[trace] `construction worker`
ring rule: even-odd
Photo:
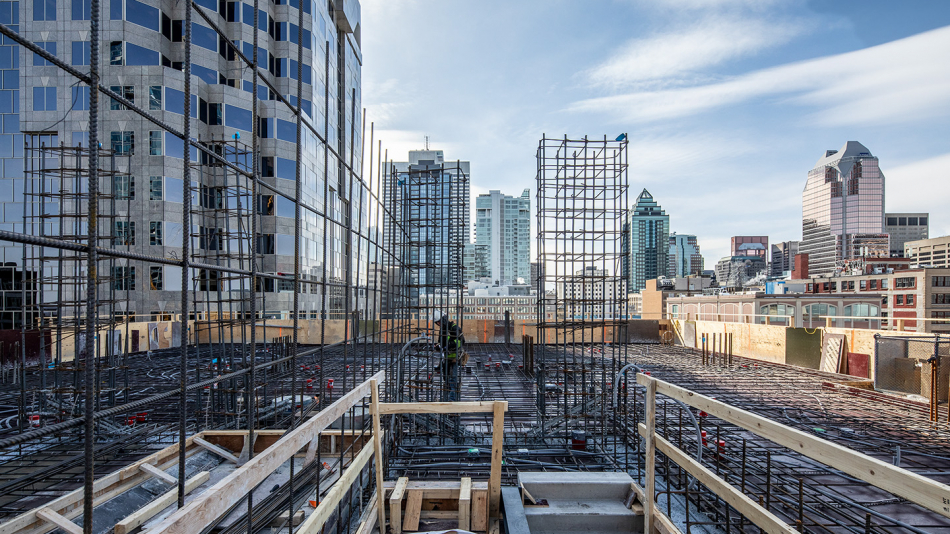
[[[457,401],[460,376],[458,372],[458,361],[463,353],[464,338],[458,325],[448,319],[447,314],[443,313],[437,318],[438,332],[438,342],[443,358],[441,368],[443,376],[443,381],[447,386],[447,401]]]

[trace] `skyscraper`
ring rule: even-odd
[[[732,256],[755,256],[764,261],[768,261],[769,248],[767,236],[733,236],[731,239],[731,247],[730,251]]]
[[[638,197],[636,203],[630,211],[623,230],[621,248],[623,255],[622,276],[627,282],[627,289],[632,292],[638,292],[645,288],[646,280],[653,279],[666,275],[668,269],[669,239],[669,217],[645,188]]]
[[[704,260],[699,247],[696,235],[678,234],[674,232],[669,235],[669,262],[668,277],[683,277],[702,274],[704,267]]]
[[[504,285],[515,283],[519,277],[527,283],[531,276],[529,259],[530,245],[530,197],[529,190],[525,189],[520,197],[505,196],[499,191],[491,191],[476,198],[476,246],[485,247],[487,252],[489,275],[492,281]]]
[[[813,275],[832,275],[842,261],[863,257],[885,257],[889,256],[888,237],[884,230],[884,177],[879,168],[878,161],[865,146],[855,141],[849,141],[839,150],[827,150],[809,173],[803,193],[803,237],[799,252],[809,254],[809,272]]]
[[[794,266],[794,256],[799,253],[800,241],[785,241],[787,242],[776,243],[771,245],[770,275],[774,277],[782,277],[791,272]]]
[[[190,260],[245,269],[252,259],[249,243],[256,243],[260,273],[292,272],[296,257],[305,278],[357,283],[339,225],[365,207],[352,171],[360,168],[362,149],[360,120],[361,96],[360,3],[356,0],[328,2],[262,2],[258,13],[248,3],[198,0],[189,34],[183,31],[186,3],[170,0],[113,0],[102,8],[99,73],[103,87],[123,100],[101,96],[97,131],[103,152],[101,173],[100,244],[158,258],[181,258],[183,242],[191,241]],[[0,103],[3,223],[16,231],[72,240],[85,215],[72,196],[85,181],[85,154],[75,146],[89,147],[90,87],[38,55],[5,41],[0,48]],[[61,61],[84,73],[91,71],[90,3],[81,0],[5,1],[0,1],[0,22],[12,26]],[[182,269],[176,265],[127,266],[120,263],[100,271],[101,280],[121,295],[121,303],[104,313],[151,317],[179,309]],[[219,278],[217,271],[195,270],[196,291],[221,292],[220,300],[248,293],[248,283]],[[259,278],[258,293],[269,293],[267,307],[276,315],[293,310],[292,281]],[[27,261],[50,280],[70,278],[66,291],[79,298],[80,277],[56,272],[56,262],[35,255]],[[51,178],[54,158],[73,182],[55,184],[68,201],[53,203],[38,185]],[[191,105],[190,133],[208,152],[189,147],[191,159],[186,169],[182,137],[186,101]],[[24,254],[19,244],[0,243],[2,261],[20,263]],[[302,311],[321,310],[323,296],[308,291],[301,295]],[[260,182],[259,198],[251,198],[248,176],[256,169]],[[183,224],[183,200],[189,195],[195,200],[187,223]],[[295,218],[299,218],[300,248],[295,251]],[[249,219],[258,218],[257,235],[251,235]],[[198,301],[197,312],[217,307]],[[61,218],[66,224],[49,224],[47,217]],[[259,140],[257,162],[250,149]],[[25,205],[36,207],[24,221]],[[184,68],[190,67],[191,80],[184,80]],[[300,182],[299,211],[294,199]],[[191,47],[182,42],[191,35]]]

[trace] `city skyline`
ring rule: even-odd
[[[426,134],[447,150],[464,151],[476,167],[478,179],[472,184],[472,198],[491,189],[516,190],[534,187],[534,144],[541,133],[614,137],[625,132],[631,141],[630,188],[650,190],[671,216],[671,230],[697,235],[707,266],[728,255],[730,236],[756,233],[778,242],[801,239],[801,194],[818,152],[858,139],[877,155],[891,182],[905,185],[888,191],[886,212],[931,212],[930,235],[950,235],[950,219],[940,216],[939,199],[950,195],[950,181],[942,179],[950,166],[950,152],[944,141],[950,131],[950,67],[938,57],[950,44],[950,5],[929,3],[838,2],[821,6],[802,2],[652,1],[581,5],[557,4],[557,9],[540,9],[532,2],[453,5],[429,2],[394,3],[371,0],[364,4],[364,26],[376,30],[366,33],[365,98],[370,117],[390,147],[420,148]],[[447,63],[466,65],[455,75],[421,83],[410,78],[411,62]],[[487,41],[479,29],[499,19],[524,21],[517,32]],[[435,105],[445,112],[423,118],[416,110]],[[398,51],[384,47],[398,32],[402,45]],[[741,218],[724,209],[732,203],[743,206]],[[411,31],[425,23],[426,31]],[[926,187],[930,195],[915,194]]]

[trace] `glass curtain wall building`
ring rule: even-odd
[[[505,196],[499,191],[492,191],[476,198],[476,246],[481,247],[487,252],[489,276],[493,282],[502,285],[515,284],[519,278],[526,282],[530,281],[530,264],[529,260],[530,242],[530,192],[526,188],[520,197]]]
[[[865,146],[855,141],[849,141],[839,150],[828,150],[809,173],[803,193],[803,239],[800,245],[800,252],[809,254],[809,273],[813,276],[830,276],[848,260],[864,257],[889,257],[888,235],[884,231],[884,193],[885,179],[879,168],[878,161]]]
[[[310,1],[286,0],[252,3],[222,0],[198,0],[191,21],[191,137],[228,162],[229,167],[191,146],[191,182],[184,191],[185,145],[179,137],[117,100],[102,96],[99,108],[99,139],[108,156],[100,190],[107,200],[101,207],[100,243],[153,257],[181,258],[183,242],[189,239],[193,261],[248,270],[254,250],[257,271],[266,274],[255,288],[265,318],[287,318],[294,308],[293,275],[296,255],[300,257],[302,317],[337,316],[365,305],[367,281],[366,265],[378,257],[379,184],[362,179],[361,55],[360,5],[357,0]],[[0,150],[3,229],[44,236],[82,235],[85,213],[67,194],[81,191],[83,180],[49,179],[57,167],[80,177],[83,161],[71,147],[88,147],[90,88],[43,58],[5,40],[0,48]],[[182,131],[185,105],[184,2],[170,1],[108,0],[102,7],[101,84],[175,131]],[[22,2],[0,1],[0,20],[80,72],[90,71],[89,0],[29,0]],[[147,321],[180,310],[181,267],[166,265],[123,265],[119,263],[103,274],[122,303],[115,312]],[[217,302],[242,299],[251,289],[249,280],[195,268],[190,281],[197,292],[209,292],[208,298],[195,296],[197,312],[216,311]],[[45,280],[54,281],[60,274],[56,262],[24,250],[20,244],[4,242],[0,248],[5,266],[24,262]],[[188,224],[183,224],[183,199],[189,193],[193,207]],[[247,177],[256,168],[260,184],[255,188]],[[258,60],[257,86],[248,61]],[[301,122],[298,148],[297,108]]]
[[[698,242],[696,235],[678,234],[674,232],[669,235],[669,263],[668,276],[674,278],[695,275],[701,275],[704,269],[704,260]]]
[[[669,217],[645,188],[638,197],[634,206],[630,211],[623,230],[621,247],[623,255],[622,275],[630,292],[638,292],[646,287],[646,280],[653,279],[666,275],[669,267],[668,259],[669,249]]]

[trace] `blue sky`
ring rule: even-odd
[[[447,159],[471,160],[473,196],[495,188],[516,196],[525,188],[535,189],[536,146],[542,134],[598,137],[629,133],[630,202],[646,187],[671,217],[671,230],[697,235],[709,269],[728,252],[730,235],[767,235],[774,242],[801,238],[801,192],[808,172],[826,149],[837,149],[850,139],[862,142],[877,156],[886,179],[886,210],[931,212],[931,237],[950,234],[950,39],[950,1],[591,0],[362,0],[363,102],[377,135],[394,160],[404,160],[408,150],[422,148],[427,134],[432,148],[444,149]]]

